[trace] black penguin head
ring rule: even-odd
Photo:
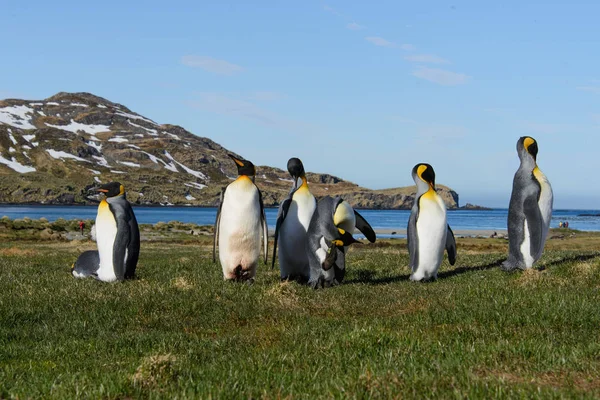
[[[290,174],[293,178],[297,180],[298,178],[303,176],[305,175],[305,171],[303,165],[303,164],[300,159],[294,157],[289,159],[287,165],[287,169]]]
[[[96,190],[105,194],[106,197],[114,197],[119,195],[123,195],[125,192],[124,186],[121,183],[117,182],[112,182],[101,185],[97,190],[96,188]]]
[[[435,173],[433,167],[429,164],[425,163],[422,163],[415,165],[412,171],[412,175],[414,180],[420,179],[422,181],[428,184],[435,189]]]
[[[517,144],[517,151],[521,160],[524,154],[528,154],[532,156],[534,161],[536,161],[538,152],[538,145],[536,140],[529,136],[525,136],[520,138]]]
[[[235,163],[237,167],[239,176],[255,176],[256,174],[256,169],[253,163],[247,160],[241,159],[231,154],[227,154]]]

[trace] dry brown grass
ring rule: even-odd
[[[0,255],[9,257],[14,256],[29,256],[36,255],[39,253],[38,252],[32,249],[23,249],[15,247],[12,247],[4,249],[0,249]]]
[[[188,281],[185,277],[178,277],[172,280],[172,286],[178,289],[183,290],[190,290],[194,288],[194,285]]]
[[[177,358],[170,354],[165,354],[163,355],[155,355],[144,358],[132,378],[133,384],[146,387],[157,387],[176,379],[177,375],[176,366]]]

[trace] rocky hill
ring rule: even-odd
[[[94,203],[93,197],[89,197],[88,189],[101,183],[116,180],[125,184],[130,202],[143,205],[180,205],[213,206],[218,204],[221,188],[229,183],[237,174],[235,165],[227,155],[232,152],[210,139],[197,136],[178,126],[157,123],[128,109],[124,106],[88,93],[59,93],[45,100],[31,101],[11,99],[0,101],[0,203],[81,204]],[[370,190],[331,175],[308,173],[307,177],[315,197],[340,194],[358,208],[405,209],[412,207],[416,187],[381,190]],[[267,166],[258,166],[256,182],[263,192],[265,206],[275,206],[289,192],[291,181],[287,171]],[[458,193],[440,185],[438,189],[449,208],[458,208]]]

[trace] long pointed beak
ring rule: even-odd
[[[243,167],[244,165],[244,163],[242,161],[231,154],[228,154],[229,157],[238,165]]]

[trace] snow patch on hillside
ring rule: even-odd
[[[91,162],[89,161],[84,159],[66,152],[62,151],[58,151],[51,149],[47,149],[46,152],[52,157],[56,159],[62,159],[60,160],[69,159],[74,159],[78,161],[87,162]]]
[[[134,123],[129,120],[127,120],[128,124],[129,124],[132,126],[146,130],[151,136],[158,136],[157,130],[144,127],[140,125]]]
[[[47,126],[67,131],[75,133],[82,131],[89,134],[93,135],[97,133],[109,131],[111,127],[104,125],[84,124],[76,122],[72,118],[70,124],[66,125],[55,125],[46,123]]]
[[[36,127],[31,124],[29,115],[32,115],[34,111],[33,109],[23,105],[19,106],[12,106],[0,108],[0,123],[4,123],[11,126],[22,129],[35,129]]]
[[[207,179],[206,175],[199,171],[196,171],[189,168],[183,164],[177,161],[165,150],[164,152],[166,157],[174,162],[190,174],[198,178],[205,179]]]
[[[17,172],[22,173],[27,173],[36,171],[37,170],[33,167],[27,166],[21,164],[13,157],[12,156],[12,160],[5,159],[4,157],[0,156],[0,164],[2,164],[6,165]]]
[[[114,114],[117,115],[122,116],[133,119],[138,120],[142,120],[152,124],[156,126],[159,126],[159,124],[158,124],[153,121],[138,115],[127,113],[122,111],[118,111]]]
[[[201,190],[207,187],[207,185],[194,182],[191,182],[183,184],[188,187],[191,187],[196,189]]]
[[[100,156],[91,156],[95,159],[98,160],[97,163],[98,165],[103,166],[109,168],[110,168],[110,166],[105,158]]]
[[[126,161],[117,161],[117,163],[127,166],[132,167],[140,168],[140,164],[135,163]]]

